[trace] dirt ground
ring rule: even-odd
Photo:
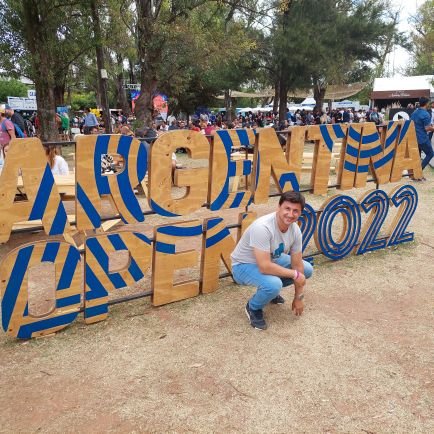
[[[342,433],[433,433],[434,426],[434,170],[426,169],[427,183],[414,183],[419,193],[419,206],[409,230],[415,231],[415,242],[361,256],[351,256],[336,262],[317,259],[313,278],[307,284],[305,314],[298,319],[290,311],[291,288],[283,289],[288,301],[285,305],[266,307],[265,312],[269,328],[261,332],[250,327],[243,307],[252,292],[252,287],[234,285],[230,278],[222,279],[217,292],[157,308],[152,307],[148,298],[111,306],[108,320],[88,327],[80,316],[71,326],[52,337],[22,341],[0,334],[0,432],[157,432]],[[19,235],[10,242],[17,245],[40,236]],[[309,197],[308,202],[318,207],[325,199]],[[259,209],[261,213],[274,210],[274,201]],[[348,194],[359,196],[360,190]],[[383,187],[388,193],[393,186]]]

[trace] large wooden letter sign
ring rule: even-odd
[[[285,154],[273,129],[217,131],[211,142],[200,133],[189,131],[172,131],[158,138],[149,152],[144,144],[133,138],[119,135],[81,136],[76,142],[76,228],[70,228],[67,215],[41,143],[38,138],[16,139],[11,142],[0,179],[0,243],[8,242],[15,223],[32,221],[40,224],[49,239],[23,245],[8,252],[0,264],[0,284],[2,327],[9,335],[20,338],[29,338],[58,331],[74,321],[81,309],[88,324],[104,320],[108,314],[109,297],[138,282],[147,281],[152,287],[152,303],[156,306],[216,291],[222,271],[231,271],[230,255],[243,231],[256,219],[256,212],[248,211],[248,205],[268,203],[271,179],[279,192],[300,189],[305,139],[315,141],[310,186],[314,194],[327,194],[332,156],[341,155],[337,164],[338,187],[343,191],[366,186],[369,172],[379,185],[399,181],[406,169],[412,178],[422,175],[413,122],[388,122],[381,135],[373,123],[294,127],[287,139]],[[367,191],[358,200],[342,193],[328,198],[317,212],[307,203],[299,222],[303,235],[303,251],[314,241],[320,253],[333,260],[341,259],[352,253],[361,254],[412,240],[414,234],[406,231],[416,209],[418,198],[416,189],[410,185],[397,185],[388,193],[382,190]],[[52,307],[42,314],[34,315],[29,300],[29,278],[33,268],[50,263],[55,273]],[[149,206],[153,212],[166,218],[166,222],[154,228],[154,239],[149,239],[139,228],[145,217],[135,190],[140,184],[145,190]],[[179,147],[186,148],[191,159],[199,160],[196,168],[172,170],[172,153]],[[231,234],[228,226],[236,227],[212,212],[230,208],[239,209],[238,230]],[[109,233],[102,222],[109,207],[125,226]],[[100,163],[110,154],[118,163],[116,173],[105,174]],[[210,212],[203,221],[196,217],[179,218],[195,212],[206,206]],[[111,258],[122,253],[127,258],[123,266],[111,267]],[[172,197],[172,184],[187,189],[183,197]],[[198,273],[194,279],[182,279],[183,269],[193,269]],[[393,207],[397,209],[389,227],[383,228],[388,214]],[[82,254],[75,244],[76,234],[84,241]],[[338,231],[334,224],[338,215],[344,223]],[[17,189],[25,195],[23,200],[16,200]],[[335,142],[340,144],[339,154],[333,152]],[[236,154],[232,151],[239,148],[247,150]],[[246,153],[253,147],[254,155]]]

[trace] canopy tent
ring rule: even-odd
[[[376,101],[381,100],[407,100],[407,102],[416,101],[421,97],[425,97],[429,98],[434,97],[434,89],[433,85],[434,75],[426,75],[422,76],[399,77],[387,78],[376,78],[374,81],[374,86],[371,95],[371,99]]]
[[[358,93],[366,87],[367,83],[363,82],[339,85],[328,85],[325,93],[324,100],[330,100],[334,101],[348,98]],[[253,93],[236,91],[231,91],[229,95],[233,98],[245,97],[248,98],[259,98],[274,97],[275,93],[273,89],[269,88],[262,91]],[[297,90],[288,92],[288,98],[295,98],[299,99],[313,96],[312,89],[297,89]],[[219,99],[224,99],[225,95],[221,95],[216,97]]]

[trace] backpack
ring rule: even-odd
[[[13,123],[15,131],[15,134],[16,138],[24,138],[25,136],[24,132],[21,129],[17,124],[11,121]],[[4,132],[7,132],[7,130],[4,124],[4,122],[2,122],[1,126]]]

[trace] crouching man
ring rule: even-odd
[[[257,286],[256,292],[246,304],[246,313],[253,328],[264,330],[267,326],[263,314],[263,307],[269,303],[276,304],[283,304],[285,300],[280,294],[282,287],[294,284],[295,292],[292,304],[292,309],[297,316],[302,315],[304,308],[304,292],[306,279],[311,277],[313,270],[311,265],[302,259],[302,235],[299,227],[296,222],[300,216],[305,205],[304,196],[298,192],[290,191],[282,194],[276,212],[260,217],[247,228],[231,255],[232,261],[232,271],[234,279],[238,284]]]

